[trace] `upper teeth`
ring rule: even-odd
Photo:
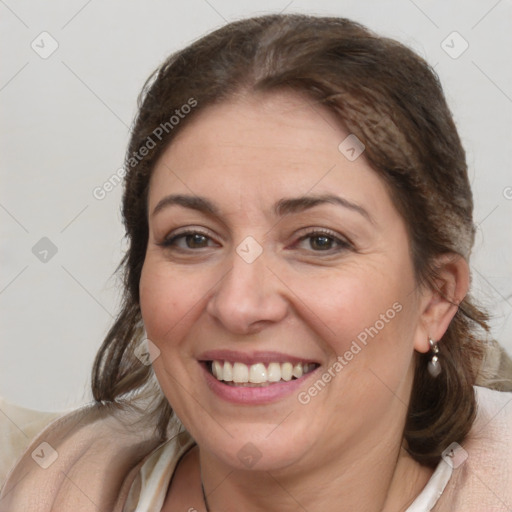
[[[293,364],[289,362],[282,363],[272,362],[266,366],[262,363],[258,363],[249,365],[239,362],[232,363],[227,361],[223,362],[215,360],[212,363],[212,373],[218,380],[239,383],[254,383],[277,382],[281,380],[290,381],[293,377],[299,378],[314,369],[315,364],[301,363]]]

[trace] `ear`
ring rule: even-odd
[[[437,269],[437,276],[434,283],[434,288],[424,288],[420,300],[420,316],[415,336],[414,347],[418,352],[426,353],[430,349],[428,338],[438,341],[442,338],[458,309],[458,305],[462,302],[469,289],[469,267],[467,261],[460,255],[453,253],[446,253],[436,258],[435,264]]]

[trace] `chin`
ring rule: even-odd
[[[231,426],[226,425],[227,430],[233,433],[233,438],[223,432],[219,440],[207,435],[204,444],[199,437],[197,440],[200,448],[209,452],[216,458],[222,461],[227,466],[241,470],[266,471],[277,471],[299,463],[311,448],[311,436],[310,427],[301,427],[291,424],[285,426],[267,423]],[[302,431],[302,435],[297,432]]]

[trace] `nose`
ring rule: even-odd
[[[207,312],[226,329],[235,334],[252,334],[258,332],[266,326],[281,321],[286,317],[288,310],[288,304],[282,282],[266,266],[263,255],[251,263],[246,263],[236,252],[233,256],[231,270],[223,277],[216,287],[206,307]]]

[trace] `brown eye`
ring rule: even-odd
[[[324,235],[320,235],[316,236],[309,237],[309,243],[310,247],[314,250],[328,250],[333,248],[334,238]]]
[[[208,239],[205,235],[199,234],[190,234],[184,236],[186,246],[191,249],[207,247],[208,245]]]
[[[337,253],[352,248],[352,246],[348,241],[333,233],[320,230],[322,231],[315,230],[317,231],[312,231],[299,238],[297,245],[297,248],[304,250],[315,252]]]
[[[217,246],[210,236],[197,231],[187,231],[171,236],[162,242],[160,245],[166,248],[174,248],[182,250],[187,250],[202,249]]]

